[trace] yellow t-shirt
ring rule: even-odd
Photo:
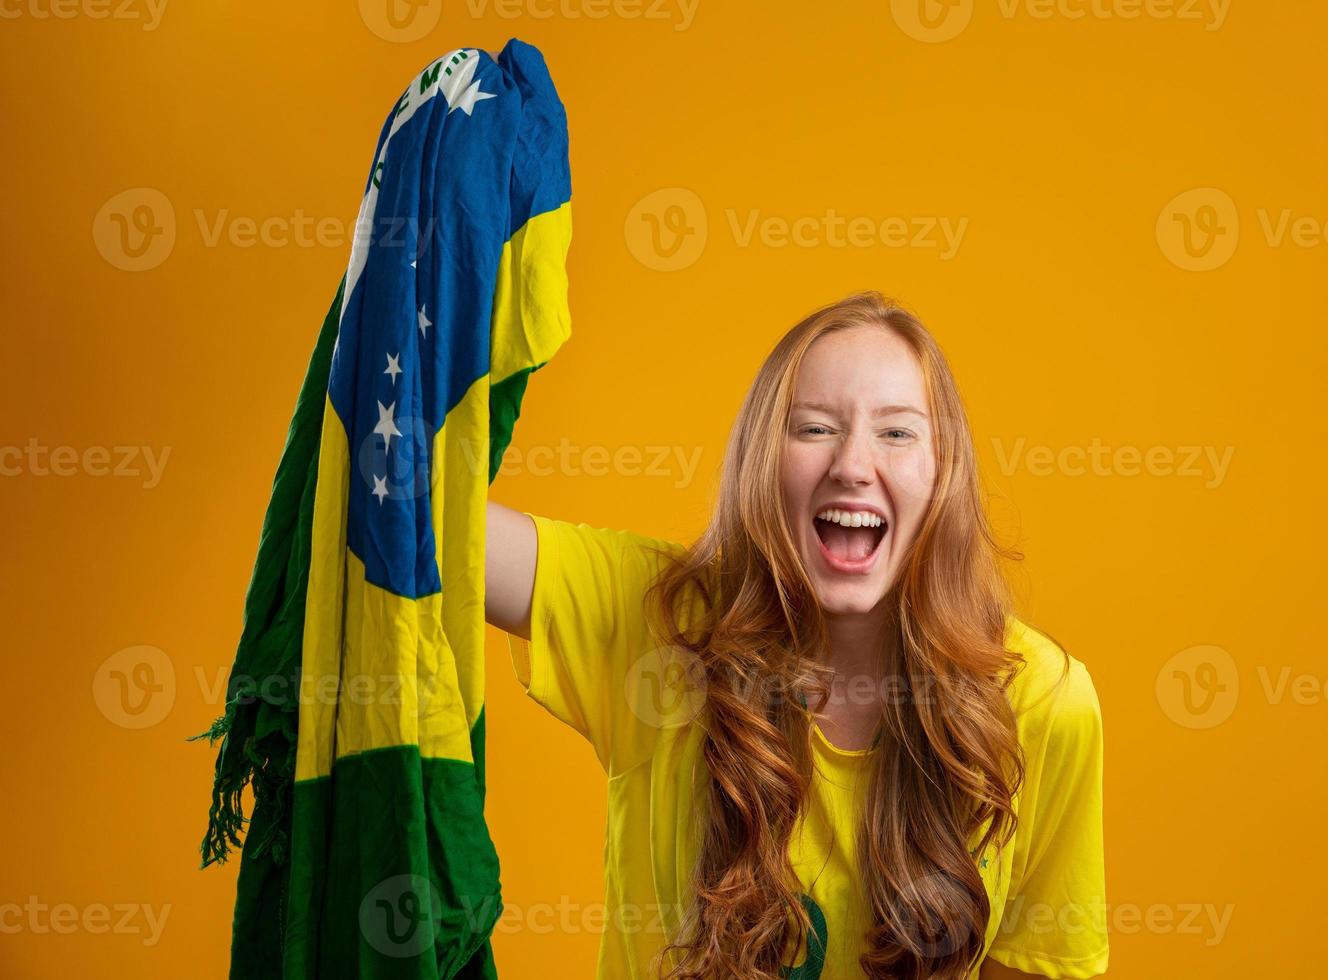
[[[703,728],[694,723],[704,704],[704,680],[650,633],[644,614],[644,593],[664,563],[654,549],[680,553],[682,544],[632,533],[532,516],[539,534],[530,642],[510,637],[512,664],[529,696],[589,740],[607,774],[606,919],[596,974],[602,980],[655,977],[650,962],[666,941],[676,937],[699,839],[697,799],[704,800]],[[1095,687],[1083,663],[1070,657],[1070,671],[1056,693],[1047,692],[1060,679],[1065,655],[1050,639],[1012,618],[1005,643],[1029,661],[1009,689],[1026,758],[1025,783],[1014,801],[1021,821],[1009,846],[975,856],[992,908],[984,955],[1015,969],[1054,978],[1090,978],[1104,973],[1108,963],[1102,823],[1102,723]],[[791,853],[817,939],[810,958],[805,943],[786,975],[797,980],[845,980],[864,976],[858,961],[871,922],[854,852],[871,751],[838,749],[814,726],[815,775]]]

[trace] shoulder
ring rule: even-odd
[[[690,547],[672,538],[618,528],[601,527],[584,522],[566,521],[530,514],[537,530],[538,554],[534,589],[541,608],[551,613],[572,606],[588,614],[598,611],[621,626],[645,617],[646,595],[666,570],[686,562]],[[681,623],[694,621],[711,592],[713,575],[703,568],[685,581],[673,605]],[[703,578],[706,589],[698,587]]]
[[[633,572],[640,576],[650,577],[657,573],[666,562],[681,555],[686,549],[681,543],[625,529],[601,527],[584,522],[565,521],[534,514],[529,514],[535,523],[539,544],[551,561],[560,560],[571,566],[568,571],[585,570],[587,566],[605,566],[619,572]]]
[[[1040,742],[1080,742],[1097,737],[1101,728],[1101,708],[1095,685],[1086,665],[1049,636],[1014,617],[1007,621],[1006,649],[1018,655],[1007,691],[1024,744]]]

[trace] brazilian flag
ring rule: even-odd
[[[529,375],[548,361],[570,334],[565,261],[571,235],[566,115],[538,50],[513,38],[496,59],[480,49],[458,49],[439,58],[413,79],[383,124],[362,200],[349,262],[317,340],[287,437],[262,530],[224,714],[205,735],[221,739],[203,867],[243,844],[232,940],[231,978],[495,978],[489,937],[502,910],[498,860],[484,820],[484,552],[487,491],[509,442]],[[250,783],[256,800],[251,820],[243,817],[241,795]]]

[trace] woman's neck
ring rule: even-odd
[[[866,614],[827,616],[827,630],[828,646],[823,662],[841,676],[865,675],[877,679],[883,677],[889,665],[896,662],[898,641],[894,618],[878,607]]]
[[[827,618],[828,647],[823,663],[835,673],[828,699],[812,706],[821,730],[834,745],[846,749],[864,749],[874,742],[882,716],[884,698],[890,687],[887,678],[898,662],[898,634],[893,617],[874,610],[871,614],[850,617],[838,616]]]

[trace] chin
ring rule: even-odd
[[[818,601],[823,611],[829,615],[858,615],[873,612],[889,594],[889,588],[878,584],[837,582],[832,584],[823,580],[815,582]]]

